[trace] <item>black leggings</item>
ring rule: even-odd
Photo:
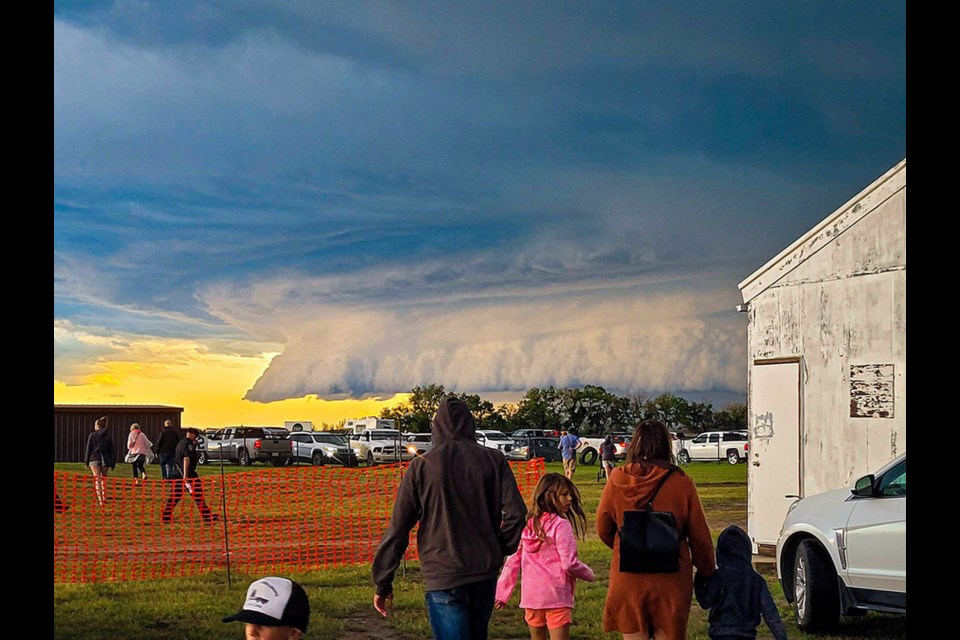
[[[134,460],[131,464],[132,468],[133,478],[140,478],[141,474],[145,475],[145,464],[146,456],[143,454],[139,454]]]

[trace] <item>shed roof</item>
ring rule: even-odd
[[[906,157],[835,211],[744,280],[738,284],[744,303],[749,302],[814,255],[821,249],[905,186],[906,180]]]

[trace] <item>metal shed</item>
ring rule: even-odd
[[[163,405],[58,405],[54,404],[54,430],[53,434],[54,462],[81,462],[88,436],[94,429],[94,423],[97,417],[107,416],[107,426],[115,445],[118,461],[122,461],[130,426],[134,422],[139,423],[142,430],[152,442],[157,442],[165,420],[171,420],[173,426],[179,433],[183,408]]]
[[[774,554],[779,531],[793,495],[801,497],[846,486],[906,450],[906,158],[739,284],[743,302],[737,309],[747,311],[748,403],[750,450],[748,465],[748,531],[757,554]]]

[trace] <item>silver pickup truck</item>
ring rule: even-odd
[[[248,466],[257,461],[268,462],[278,467],[286,465],[292,456],[292,442],[288,439],[289,433],[286,429],[275,427],[227,427],[205,436],[198,447],[198,461],[201,465],[220,460],[235,462],[242,466]]]

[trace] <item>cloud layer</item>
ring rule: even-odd
[[[809,3],[774,13],[762,2],[720,7],[681,4],[589,6],[576,2],[483,4],[354,2],[347,5],[308,2],[208,4],[117,0],[103,3],[56,4],[54,20],[54,379],[74,384],[106,362],[150,353],[128,346],[156,340],[239,354],[278,353],[246,395],[259,403],[304,396],[356,397],[436,382],[456,390],[493,392],[547,385],[601,384],[613,390],[731,390],[744,389],[744,325],[733,309],[737,283],[905,155],[905,23],[903,3],[880,2],[870,12],[840,3]]]

